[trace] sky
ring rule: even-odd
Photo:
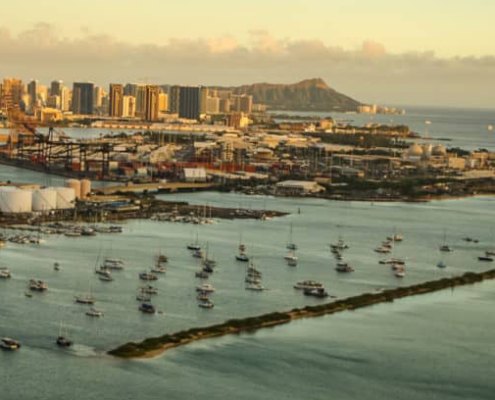
[[[25,0],[11,3],[3,8],[0,23],[0,76],[17,76],[27,80],[34,78],[47,82],[54,79],[90,81],[103,85],[113,82],[140,82],[217,85],[233,85],[258,82],[291,83],[307,78],[321,77],[332,87],[363,102],[386,104],[403,104],[493,108],[495,83],[495,0],[410,1],[402,0],[253,0],[238,2],[231,0],[183,0],[171,2],[160,0],[70,0]]]

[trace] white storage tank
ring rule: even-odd
[[[28,190],[22,190],[15,187],[9,186],[0,187],[0,211],[6,213],[30,213],[32,210],[32,192]]]
[[[82,179],[81,182],[81,198],[83,199],[87,197],[90,194],[91,190],[91,181],[88,179]]]
[[[32,203],[32,207],[33,211],[48,211],[53,210],[57,208],[57,193],[55,189],[51,188],[47,188],[43,189],[40,189],[33,191]]]
[[[57,195],[56,203],[57,209],[67,209],[74,208],[75,206],[75,191],[73,188],[63,187],[57,187],[53,189],[56,191]]]
[[[69,179],[65,181],[65,185],[67,188],[71,188],[74,189],[76,198],[81,198],[81,183],[79,180],[75,179]]]

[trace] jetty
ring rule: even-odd
[[[404,287],[399,287],[372,293],[366,293],[319,305],[297,308],[284,312],[274,312],[258,316],[239,319],[232,319],[220,324],[207,327],[193,328],[175,333],[167,334],[159,337],[149,338],[139,343],[130,342],[107,352],[111,355],[122,358],[149,358],[157,356],[169,349],[191,343],[198,340],[219,337],[231,334],[239,334],[245,332],[253,332],[260,329],[284,324],[297,319],[317,317],[372,306],[377,304],[390,302],[406,297],[430,293],[451,288],[478,283],[487,280],[495,279],[495,269],[483,272],[468,272],[460,276],[435,280]]]

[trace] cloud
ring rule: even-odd
[[[82,28],[79,37],[68,38],[60,36],[55,26],[38,22],[32,28],[15,35],[5,27],[0,27],[0,71],[9,76],[19,76],[25,79],[35,77],[41,80],[62,79],[68,82],[76,80],[92,80],[101,84],[117,81],[135,81],[143,78],[160,83],[195,83],[230,85],[260,81],[290,82],[310,77],[322,77],[337,89],[365,101],[412,103],[464,104],[494,106],[491,102],[495,79],[495,56],[439,58],[434,52],[411,52],[396,54],[389,52],[384,45],[372,40],[365,40],[359,48],[347,49],[318,40],[278,38],[263,30],[249,32],[247,42],[241,42],[233,36],[190,38],[171,38],[163,43],[134,44],[123,42],[110,35],[98,34]]]

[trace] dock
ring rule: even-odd
[[[204,190],[208,190],[217,187],[217,185],[213,183],[195,183],[181,182],[161,183],[139,183],[137,184],[131,183],[123,185],[117,185],[100,188],[97,191],[105,195],[110,195],[118,193],[133,193],[156,192],[187,192]]]

